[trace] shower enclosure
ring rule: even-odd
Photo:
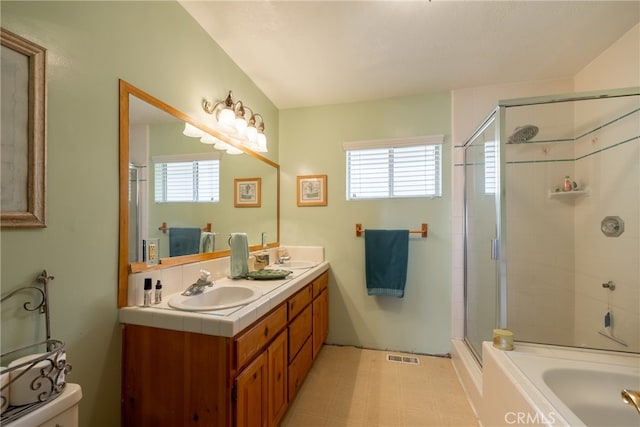
[[[480,362],[482,341],[491,341],[494,327],[512,329],[516,341],[632,352],[640,352],[640,87],[609,91],[502,101],[465,144],[465,341]]]

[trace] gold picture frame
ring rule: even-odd
[[[234,207],[261,207],[261,178],[238,178],[234,179]]]
[[[305,176],[297,176],[297,206],[327,206],[327,175],[307,175]]]
[[[39,228],[46,227],[45,217],[46,161],[46,49],[1,27],[0,34],[2,53],[2,133],[6,140],[2,139],[0,156],[4,159],[1,178],[3,185],[0,219],[0,228]],[[6,168],[7,163],[12,166]]]

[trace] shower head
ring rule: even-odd
[[[514,132],[509,138],[507,143],[511,144],[522,143],[527,142],[537,135],[539,128],[533,125],[526,125],[517,127]]]

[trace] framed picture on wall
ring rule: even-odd
[[[327,206],[327,175],[310,175],[306,176],[297,176],[297,206]]]
[[[261,178],[240,178],[234,179],[234,207],[261,207]]]
[[[45,212],[46,130],[46,72],[46,49],[7,30],[1,28],[2,72],[1,76],[2,92],[2,136],[0,154],[2,160],[1,177],[2,185],[0,226],[4,228],[27,228],[46,227]]]

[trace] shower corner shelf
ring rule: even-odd
[[[572,200],[585,196],[589,196],[590,192],[588,188],[581,190],[576,190],[565,192],[561,191],[549,190],[548,197],[552,199],[555,198],[559,199]]]

